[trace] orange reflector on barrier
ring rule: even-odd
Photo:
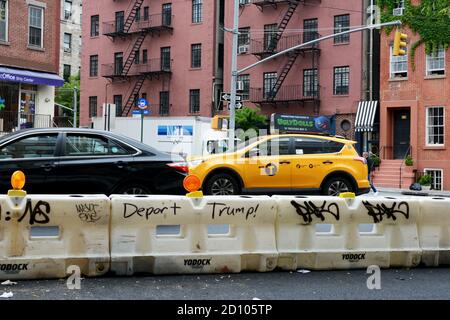
[[[19,190],[23,189],[26,180],[25,178],[25,174],[21,171],[16,171],[12,174],[11,179],[11,184],[14,190]]]
[[[201,186],[201,182],[197,175],[189,175],[185,177],[183,181],[183,187],[189,192],[194,192],[199,190]]]

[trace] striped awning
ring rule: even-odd
[[[378,101],[360,101],[358,106],[355,123],[355,131],[373,131],[373,127]]]

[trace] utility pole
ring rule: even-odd
[[[231,58],[232,56],[231,67],[231,84],[230,88],[231,92],[230,103],[230,115],[228,140],[228,149],[234,149],[235,129],[235,120],[236,98],[236,89],[238,72],[237,71],[237,48],[238,44],[239,24],[239,0],[234,0],[234,23],[232,33],[232,51]]]

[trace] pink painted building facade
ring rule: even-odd
[[[364,100],[367,92],[365,71],[366,67],[365,56],[366,49],[364,40],[367,34],[361,33],[354,33],[350,35],[324,41],[274,59],[250,69],[239,76],[239,80],[243,82],[244,91],[242,91],[245,106],[259,106],[264,114],[278,113],[302,115],[318,115],[335,116],[336,133],[355,139],[354,121],[359,101]],[[238,56],[238,70],[254,63],[272,54],[308,41],[365,24],[365,1],[355,0],[326,0],[282,1],[253,0],[241,1],[239,26],[240,30]],[[232,1],[227,1],[224,25],[230,28],[233,24],[233,14]],[[231,52],[231,34],[226,33],[225,38],[225,53]],[[225,72],[224,85],[227,92],[230,87],[230,72]],[[225,71],[230,70],[231,57],[228,53],[225,57]]]
[[[197,0],[193,1],[179,0],[92,0],[83,1],[83,45],[81,75],[81,109],[80,122],[82,126],[89,126],[93,117],[103,115],[102,106],[105,102],[116,104],[116,116],[131,116],[138,98],[146,98],[150,103],[151,116],[210,116],[214,113],[216,100],[223,88],[223,32],[222,28],[224,0]]]

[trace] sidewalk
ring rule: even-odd
[[[431,196],[450,197],[450,191],[431,190],[427,191],[415,191],[407,189],[393,188],[387,188],[377,187],[378,192],[395,193],[399,193],[409,195]]]

